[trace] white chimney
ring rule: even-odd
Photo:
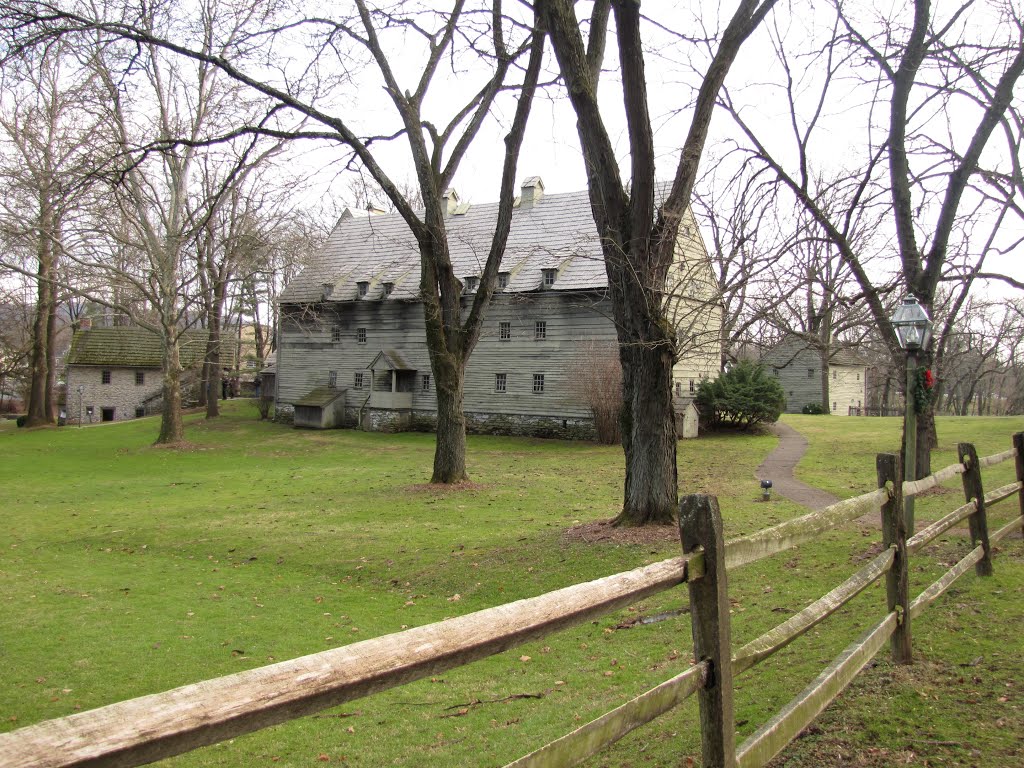
[[[539,203],[544,193],[544,186],[540,176],[532,176],[527,178],[522,182],[521,189],[521,196],[520,209],[528,209]]]
[[[454,213],[459,203],[459,198],[457,192],[453,187],[445,190],[442,196],[446,203],[445,216],[450,215]]]

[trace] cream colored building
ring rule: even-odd
[[[685,398],[695,394],[701,380],[717,378],[720,372],[722,352],[721,339],[722,308],[717,281],[712,269],[709,256],[692,211],[689,207],[685,212],[679,235],[677,250],[678,259],[673,269],[673,286],[668,302],[670,320],[676,328],[679,359],[673,370],[674,389],[677,396]]]

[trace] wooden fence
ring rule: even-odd
[[[903,482],[899,456],[880,453],[877,460],[878,489],[750,535],[724,542],[717,501],[711,496],[685,496],[680,505],[682,556],[597,580],[425,626],[33,725],[0,735],[0,767],[137,766],[289,720],[468,663],[618,609],[684,583],[688,585],[696,663],[679,674],[557,740],[509,764],[506,768],[572,766],[696,694],[699,702],[704,765],[747,768],[765,765],[824,709],[887,642],[897,663],[912,660],[911,623],[972,565],[980,576],[992,573],[992,545],[1024,523],[1024,433],[1018,433],[1010,450],[980,459],[971,444],[959,445],[959,462],[916,482]],[[727,576],[730,570],[810,541],[838,525],[881,511],[884,550],[840,585],[760,637],[732,651]],[[737,748],[734,741],[733,680],[813,628],[883,576],[886,581],[886,611],[802,692]],[[971,552],[912,601],[909,594],[909,556],[966,518],[973,543]],[[960,474],[967,502],[909,538],[903,515],[903,501]],[[1016,481],[985,493],[981,469],[1012,459],[1016,462]],[[1011,520],[989,533],[988,508],[1015,495],[1019,502]]]

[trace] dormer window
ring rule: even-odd
[[[476,276],[466,276],[464,279],[464,284],[463,293],[472,293],[476,291],[479,285],[479,278]]]
[[[366,281],[357,282],[357,294],[359,298],[365,297],[368,293],[369,283]]]
[[[321,284],[322,292],[322,300],[326,301],[331,295],[334,287],[333,283],[326,282]]]
[[[499,290],[503,290],[507,288],[509,284],[510,276],[510,272],[499,272],[497,278],[497,287]]]
[[[390,296],[394,289],[394,282],[383,282],[383,290],[384,296]]]
[[[542,269],[543,279],[542,286],[548,289],[554,285],[557,278],[557,269]]]

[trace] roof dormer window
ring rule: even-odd
[[[497,278],[497,287],[499,290],[503,290],[507,288],[509,284],[510,276],[510,272],[499,272]]]
[[[368,294],[369,282],[365,281],[358,281],[357,284],[357,294],[360,298],[364,297]]]
[[[479,278],[476,276],[466,276],[464,279],[464,284],[463,293],[472,293],[476,291],[479,285]]]
[[[557,276],[557,269],[551,268],[542,270],[543,279],[542,284],[545,289],[554,286]]]
[[[383,282],[383,290],[384,296],[390,296],[394,289],[394,282]]]

